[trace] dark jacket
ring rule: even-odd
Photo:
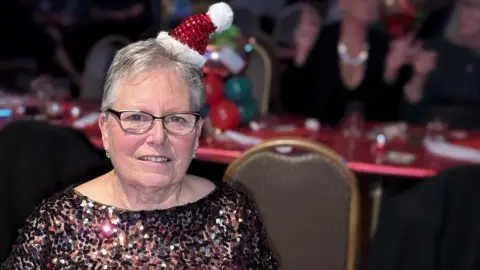
[[[70,186],[89,180],[106,172],[111,169],[111,162],[104,157],[103,153],[95,148],[84,135],[74,129],[50,125],[40,121],[17,121],[0,130],[0,263],[4,260],[10,251],[11,246],[17,237],[17,231],[41,201]]]
[[[480,269],[480,200],[480,166],[472,165],[451,169],[421,183],[398,197],[386,201],[383,207],[377,233],[374,240],[372,253],[366,269],[371,270],[476,270]]]

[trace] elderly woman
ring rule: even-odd
[[[185,174],[197,148],[202,122],[198,112],[204,101],[201,68],[205,61],[202,55],[206,47],[209,34],[215,30],[220,31],[229,26],[233,15],[227,4],[220,3],[211,7],[208,14],[195,15],[168,34],[163,32],[155,39],[133,43],[118,52],[109,70],[102,107],[103,113],[99,120],[105,150],[113,163],[114,170],[104,175],[71,189],[66,190],[43,202],[29,219],[21,232],[13,252],[3,266],[7,269],[253,269],[278,269],[267,243],[267,237],[253,204],[240,189],[223,184],[216,186],[208,180]]]

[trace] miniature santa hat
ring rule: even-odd
[[[168,33],[163,31],[159,33],[156,39],[160,43],[167,49],[178,55],[182,60],[190,63],[200,68],[204,66],[206,59],[203,55],[205,52],[209,41],[210,35],[214,32],[220,32],[226,30],[231,26],[233,19],[233,12],[229,5],[223,2],[219,2],[211,6],[206,14],[197,14],[190,17]]]

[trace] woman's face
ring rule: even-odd
[[[162,120],[156,120],[152,128],[144,134],[130,134],[122,130],[118,118],[111,114],[107,115],[103,114],[99,121],[105,150],[111,154],[111,159],[117,175],[127,184],[144,188],[161,188],[179,182],[185,175],[193,154],[198,145],[202,122],[198,122],[193,131],[186,135],[180,136],[167,133],[162,124]],[[113,110],[140,110],[156,116],[162,116],[174,113],[191,111],[190,92],[187,86],[181,81],[179,76],[174,71],[152,71],[120,84],[118,96],[112,107]],[[166,162],[141,161],[139,157],[158,156],[169,158]]]
[[[476,0],[470,0],[466,1],[458,3],[458,30],[464,38],[472,38],[480,36],[480,1]]]
[[[372,22],[377,19],[378,19],[379,15],[380,7],[380,0],[340,0],[341,7],[344,13],[344,16],[349,16],[357,20],[362,23],[367,24]]]

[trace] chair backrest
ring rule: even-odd
[[[261,31],[257,29],[254,32],[253,36],[255,41],[252,45],[253,49],[248,58],[248,64],[245,75],[250,81],[252,89],[252,95],[259,105],[260,114],[265,114],[272,111],[281,111],[281,108],[279,95],[280,81],[280,61],[275,47],[270,37],[265,34]]]
[[[258,43],[252,44],[253,49],[248,59],[248,66],[246,70],[246,77],[250,80],[252,94],[254,98],[257,102],[259,107],[260,114],[266,114],[268,111],[269,100],[271,87],[272,71],[272,62],[270,57],[265,49]]]
[[[86,59],[85,64],[84,72],[82,80],[82,88],[80,94],[80,98],[93,99],[101,99],[103,92],[103,88],[107,72],[110,65],[116,52],[123,47],[132,42],[123,36],[115,35],[111,35],[99,40],[90,51]]]
[[[358,186],[355,176],[346,166],[341,157],[328,148],[314,141],[296,138],[278,138],[261,143],[247,151],[227,168],[224,180],[233,184],[240,184],[255,200],[270,238],[270,244],[278,257],[281,269],[309,269],[352,270],[356,268],[359,243],[359,215],[360,207]],[[286,148],[297,149],[287,154],[282,154],[278,150]]]

